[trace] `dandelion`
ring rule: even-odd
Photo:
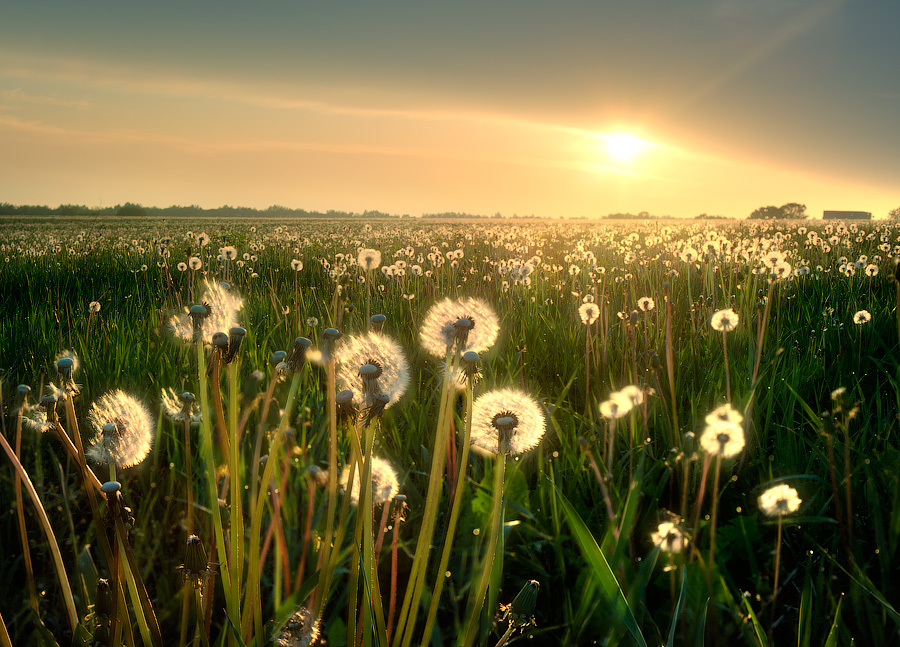
[[[708,454],[721,458],[732,458],[742,451],[745,445],[745,438],[743,428],[740,423],[728,421],[717,421],[707,425],[700,438],[700,445]]]
[[[191,426],[199,426],[201,418],[200,408],[193,394],[186,392],[179,394],[172,387],[161,390],[161,395],[160,404],[165,415],[177,423],[183,423],[188,420]]]
[[[101,308],[101,304],[97,301],[91,301],[89,304],[89,312],[93,314],[93,313],[97,313],[100,312]]]
[[[586,325],[592,325],[598,318],[600,313],[599,308],[594,302],[586,302],[581,305],[578,311],[582,322]]]
[[[302,270],[303,269],[303,265],[302,261],[297,259],[293,259],[290,264],[291,269],[296,272],[298,272]]]
[[[188,267],[186,263],[182,262],[179,262],[176,267],[179,272],[183,272],[187,271]]]
[[[312,611],[306,607],[301,607],[289,618],[279,632],[275,640],[276,647],[307,647],[316,643],[319,639],[321,624],[320,619],[313,619]]]
[[[188,267],[192,270],[196,271],[202,269],[203,265],[202,260],[198,257],[194,256],[189,258],[188,263]]]
[[[518,455],[535,447],[540,443],[545,431],[545,421],[544,416],[537,402],[528,395],[518,390],[507,388],[485,393],[474,401],[472,415],[471,443],[481,450],[494,454]]]
[[[725,404],[710,412],[705,418],[706,425],[713,425],[717,423],[730,423],[740,425],[743,421],[743,416],[729,404]]]
[[[499,320],[492,308],[484,300],[469,297],[456,300],[446,299],[434,304],[427,312],[420,330],[420,341],[426,352],[439,359],[444,359],[448,350],[455,344],[460,353],[471,351],[482,353],[488,350],[495,343],[499,333]]]
[[[358,265],[366,272],[378,269],[381,265],[382,259],[381,252],[374,249],[363,248],[359,252],[357,259]]]
[[[768,516],[777,518],[777,528],[776,553],[774,569],[775,571],[773,585],[773,606],[777,596],[780,571],[780,557],[782,538],[782,520],[784,516],[798,511],[801,501],[796,490],[785,484],[780,484],[767,489],[758,499],[758,503],[761,510]],[[774,623],[774,607],[771,617]]]
[[[149,414],[141,403],[135,398],[118,389],[101,397],[89,408],[88,419],[96,432],[86,453],[93,461],[123,468],[134,466],[144,460],[150,451],[153,434],[153,424]]]
[[[639,309],[644,312],[649,312],[655,308],[655,301],[650,297],[642,297],[638,299],[637,304]]]
[[[763,494],[758,497],[758,504],[761,510],[769,517],[779,517],[799,511],[801,501],[796,490],[785,484],[780,484],[767,489]]]
[[[377,505],[391,501],[397,494],[399,490],[399,485],[396,473],[390,463],[383,458],[372,456],[371,461],[372,505]],[[358,472],[354,472],[353,484],[350,490],[352,503],[358,506],[361,480]],[[349,467],[345,467],[341,477],[340,483],[346,490],[349,479]]]
[[[689,542],[688,538],[676,524],[671,522],[663,522],[658,525],[657,530],[651,534],[651,542],[662,550],[669,553],[679,553],[686,547]]]
[[[206,283],[206,289],[200,302],[205,306],[207,314],[202,324],[201,338],[208,343],[212,343],[212,337],[215,332],[228,330],[239,325],[238,314],[243,306],[243,300],[231,291],[227,283]],[[184,341],[189,342],[194,341],[194,321],[192,317],[193,311],[187,307],[184,312],[170,318],[169,325],[174,335]]]
[[[733,309],[729,308],[715,312],[710,322],[713,329],[717,331],[725,332],[729,332],[735,329],[739,322],[739,316],[735,313]]]
[[[366,388],[371,389],[369,395],[380,393],[388,396],[387,407],[395,404],[407,389],[410,379],[408,362],[399,344],[386,336],[372,332],[361,336],[348,337],[335,352],[336,378],[339,389],[347,389],[353,393],[354,401],[360,404],[366,404]],[[371,373],[361,370],[365,365],[374,369]],[[369,377],[362,377],[360,373],[366,373]]]
[[[711,325],[713,329],[722,333],[724,360],[726,379],[726,396],[729,401],[731,399],[730,384],[730,369],[728,360],[727,341],[726,333],[735,329],[739,322],[739,318],[732,308],[716,311],[711,320]]]
[[[867,323],[871,320],[871,314],[866,310],[860,310],[853,315],[853,322],[858,325],[861,325]]]

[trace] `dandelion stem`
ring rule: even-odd
[[[726,379],[726,397],[729,403],[731,401],[731,395],[730,372],[727,345],[727,333],[723,328],[722,334],[724,358],[724,362]]]
[[[504,506],[503,508],[506,454],[501,453],[496,456],[494,471],[494,486],[491,515],[492,522],[485,557],[482,564],[481,574],[475,594],[471,599],[469,617],[463,640],[459,643],[460,647],[469,647],[473,642],[481,624],[482,609],[485,597],[491,578],[495,557],[503,526]]]
[[[459,513],[469,454],[471,433],[474,384],[474,377],[470,377],[466,395],[466,414],[462,444],[462,454],[460,460],[449,520],[444,539],[444,545],[437,573],[435,585],[431,600],[421,644],[425,647],[429,644],[444,583],[446,579],[445,575],[451,552]]]
[[[17,519],[22,546],[24,563],[26,571],[30,604],[35,613],[39,616],[39,608],[34,579],[34,574],[24,515],[24,510],[22,492],[22,479],[16,471],[15,480],[15,492]],[[19,408],[16,418],[16,440],[15,453],[21,462],[22,409]]]
[[[769,631],[770,637],[774,623],[776,611],[775,604],[778,592],[780,569],[781,546],[782,536],[782,516],[780,513],[777,519],[777,529],[776,550],[775,559],[772,604],[771,619]]]
[[[710,537],[709,572],[711,573],[715,566],[714,556],[715,548],[715,541],[718,501],[718,488],[722,458],[716,455],[716,461],[714,475],[714,483],[712,504],[710,528]]]
[[[233,607],[234,601],[232,595],[230,571],[226,554],[224,533],[219,505],[219,499],[216,478],[216,467],[213,449],[212,431],[210,426],[209,413],[209,401],[206,368],[206,356],[204,343],[200,340],[196,342],[198,362],[198,375],[201,404],[201,451],[205,464],[205,470],[207,481],[208,505],[212,515],[212,519],[216,542],[216,549],[221,558],[222,584],[225,595],[227,614],[236,625],[240,620],[239,611]]]
[[[50,550],[56,573],[63,595],[70,627],[73,632],[78,624],[78,618],[73,595],[68,580],[64,564],[60,550],[45,510],[37,493],[27,473],[3,434],[0,434],[0,443],[25,487],[35,507],[41,525],[50,545]]]

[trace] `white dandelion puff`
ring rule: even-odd
[[[767,516],[774,517],[778,517],[797,512],[802,502],[795,489],[785,484],[780,484],[767,489],[764,493],[758,497],[758,503],[759,507]]]
[[[99,463],[111,463],[121,468],[131,467],[143,461],[150,452],[153,435],[153,425],[150,415],[141,403],[135,398],[118,389],[101,397],[93,403],[88,413],[88,419],[95,432],[90,446],[86,451],[87,456]]]
[[[545,432],[546,425],[543,413],[538,403],[530,395],[515,389],[507,388],[486,392],[474,401],[472,413],[471,438],[472,445],[486,452],[494,454],[501,453],[517,455],[536,447],[540,442]]]
[[[439,359],[444,359],[449,348],[456,344],[460,353],[471,351],[482,353],[491,348],[496,341],[500,330],[498,317],[491,307],[481,299],[468,297],[456,300],[449,298],[434,304],[428,311],[423,321],[420,331],[420,341],[426,352]]]

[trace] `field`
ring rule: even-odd
[[[147,221],[0,218],[0,384],[3,404],[0,537],[6,558],[0,578],[0,611],[8,636],[0,644],[293,645],[589,645],[887,645],[900,643],[900,459],[898,435],[899,229],[892,223],[748,222],[614,224],[376,221]]]

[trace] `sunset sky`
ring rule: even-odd
[[[758,206],[802,202],[815,217],[825,209],[864,210],[882,218],[900,202],[900,1],[891,0],[634,0],[630,2],[419,2],[6,2],[0,13],[0,203],[107,206],[128,201],[157,206],[179,205],[264,207],[274,204],[311,210],[379,211],[413,215],[447,211],[569,217],[640,211],[687,218],[702,212],[744,218]]]

